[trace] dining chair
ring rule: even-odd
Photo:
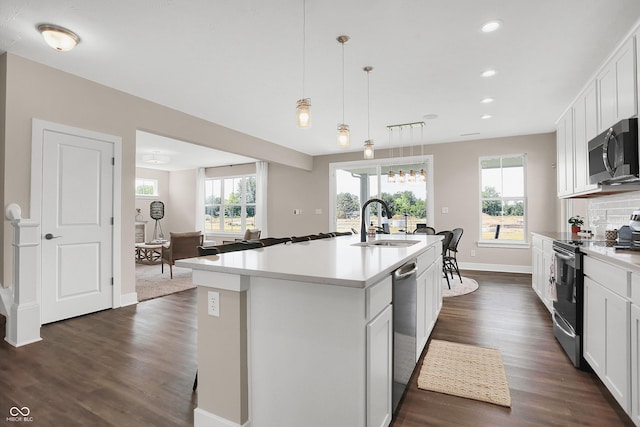
[[[423,234],[434,235],[436,234],[436,230],[432,227],[427,226],[425,227],[420,227],[416,228],[413,232],[413,234]]]
[[[446,258],[448,249],[450,244],[453,237],[453,231],[441,231],[435,234],[444,236],[442,243],[442,266],[444,277],[446,278],[449,289],[451,289],[451,287],[449,279],[448,274],[451,268],[450,263],[446,262]]]
[[[462,283],[462,279],[460,273],[458,265],[457,260],[458,245],[461,239],[463,232],[463,228],[456,228],[452,230],[453,236],[450,242],[446,252],[446,256],[443,257],[443,262],[447,262],[449,265],[449,271],[451,275],[452,279],[454,270],[457,274],[461,283]]]

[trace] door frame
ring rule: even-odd
[[[112,269],[113,275],[112,298],[112,309],[122,306],[121,289],[121,230],[122,226],[121,219],[122,195],[122,138],[116,136],[32,118],[31,175],[30,208],[30,218],[38,222],[38,233],[42,235],[41,225],[42,221],[43,168],[44,131],[48,130],[97,139],[113,144],[115,164],[113,170],[113,218],[112,241]],[[41,245],[38,245],[36,259],[36,285],[37,302],[41,307],[42,301],[42,254]]]

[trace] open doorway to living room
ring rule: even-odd
[[[143,131],[136,131],[136,149],[135,212],[132,211],[131,220],[135,222],[135,247],[132,252],[136,260],[136,290],[139,302],[192,288],[191,270],[169,265],[167,260],[171,242],[171,233],[185,233],[204,232],[204,200],[199,200],[200,187],[199,182],[210,170],[232,166],[238,170],[255,167],[254,159]],[[202,243],[214,244],[209,233],[207,238],[203,233]]]

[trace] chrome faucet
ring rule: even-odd
[[[366,242],[367,230],[365,223],[365,211],[368,205],[373,202],[378,202],[384,207],[387,218],[390,219],[390,213],[389,208],[386,203],[382,200],[377,198],[372,198],[365,202],[362,208],[361,215],[361,242]],[[389,234],[388,225],[386,229],[383,228],[385,234]]]

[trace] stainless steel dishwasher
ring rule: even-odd
[[[393,328],[394,332],[393,345],[393,379],[392,406],[395,411],[402,397],[416,364],[417,284],[416,276],[417,270],[416,260],[412,260],[395,271],[393,275]]]

